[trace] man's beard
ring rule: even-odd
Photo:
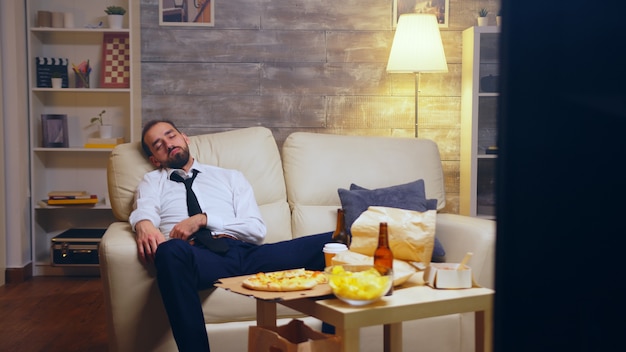
[[[188,163],[190,156],[190,154],[188,148],[185,148],[181,147],[181,151],[177,153],[172,157],[168,158],[165,165],[166,167],[174,169],[181,169]]]

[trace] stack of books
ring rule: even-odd
[[[113,148],[117,145],[123,143],[124,143],[124,138],[120,137],[115,137],[117,138],[88,138],[87,143],[83,146],[86,148]]]
[[[47,205],[92,205],[97,203],[98,199],[97,195],[90,194],[85,191],[52,191],[48,193]]]

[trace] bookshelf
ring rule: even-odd
[[[139,2],[134,0],[117,0],[104,3],[69,0],[26,0],[27,19],[29,111],[31,224],[33,275],[64,275],[97,273],[97,268],[59,267],[52,265],[50,258],[51,239],[70,228],[105,228],[115,220],[107,200],[108,196],[106,173],[108,158],[112,149],[111,145],[89,145],[90,141],[99,136],[98,127],[90,124],[90,119],[106,109],[105,123],[113,125],[113,134],[123,142],[136,141],[140,122],[139,21]],[[102,68],[112,66],[103,56],[107,49],[105,38],[111,37],[128,38],[125,49],[130,59],[123,70],[127,78],[119,78],[124,84],[112,85],[104,77],[108,74]],[[46,201],[50,191],[85,191],[98,197],[97,204],[59,205],[49,205]],[[43,69],[37,65],[41,58],[55,58],[68,66],[64,70],[63,88],[53,88],[47,84],[50,66]],[[108,28],[105,8],[111,5],[122,6],[127,10],[121,30]],[[82,62],[88,62],[92,69],[89,78],[89,87],[81,87],[80,81],[73,71],[73,65],[77,66]],[[45,125],[41,115],[64,115],[66,126],[59,133],[57,125]],[[66,145],[61,147],[51,147],[44,142],[55,138],[62,139]],[[42,21],[42,17],[55,16],[51,22]],[[59,18],[71,19],[67,23],[58,21]]]
[[[497,79],[499,75],[499,48],[500,26],[484,26],[482,27],[471,27],[463,31],[462,92],[461,125],[460,214],[491,219],[495,219],[495,170],[497,158],[497,105],[499,96]]]

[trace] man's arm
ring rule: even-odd
[[[233,211],[232,216],[226,215],[216,218],[211,212],[207,212],[208,222],[208,227],[213,231],[232,235],[243,241],[256,244],[260,244],[264,241],[267,230],[255,198],[253,188],[241,172],[237,171],[231,175],[230,183],[232,187]]]

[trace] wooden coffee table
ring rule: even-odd
[[[351,306],[334,297],[318,297],[287,300],[267,300],[257,299],[257,322],[258,326],[275,327],[277,318],[276,305],[278,303],[319,319],[335,326],[337,335],[342,337],[343,352],[359,352],[359,328],[374,325],[384,325],[384,351],[389,352],[397,352],[402,351],[402,322],[429,317],[440,316],[457,313],[475,312],[475,337],[476,351],[490,352],[492,348],[492,324],[493,290],[485,288],[475,288],[456,290],[440,290],[421,285],[406,287],[399,287],[395,289],[392,296],[387,296],[375,303],[361,307]]]

